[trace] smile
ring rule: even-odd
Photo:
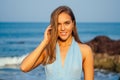
[[[60,34],[63,36],[64,36],[68,33],[66,32],[61,32]]]

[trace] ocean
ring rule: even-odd
[[[45,78],[44,67],[41,65],[35,69],[30,72],[26,73],[24,73],[19,69],[19,65],[21,62],[25,57],[27,55],[33,50],[37,47],[43,38],[44,32],[49,23],[45,22],[47,23],[40,22],[42,23],[28,23],[6,22],[1,22],[0,25],[0,80],[45,80]],[[120,23],[77,23],[77,28],[80,39],[82,42],[86,42],[91,40],[97,36],[105,35],[112,39],[116,40],[120,40]],[[120,73],[108,72],[109,71],[95,69],[95,80],[120,80]],[[82,78],[83,80],[83,76],[82,74]]]

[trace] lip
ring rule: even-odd
[[[67,32],[60,32],[61,37],[62,36],[66,36],[67,34]]]

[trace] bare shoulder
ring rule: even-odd
[[[91,52],[91,47],[86,44],[84,44],[78,43],[79,46],[81,51],[83,52],[87,52],[87,54],[90,50]]]
[[[80,50],[82,54],[82,66],[84,74],[84,75],[85,78],[83,79],[88,80],[94,80],[94,57],[93,56],[91,47],[86,44],[84,44],[78,43],[80,48]],[[89,66],[89,67],[88,68],[88,66]]]
[[[80,50],[82,54],[83,59],[89,56],[90,56],[94,55],[92,53],[92,51],[91,47],[86,44],[84,44],[78,43],[78,44],[80,48]]]

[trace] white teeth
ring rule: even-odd
[[[66,35],[66,33],[64,32],[60,33],[63,35]]]
[[[67,33],[63,33],[61,34],[65,34]]]

